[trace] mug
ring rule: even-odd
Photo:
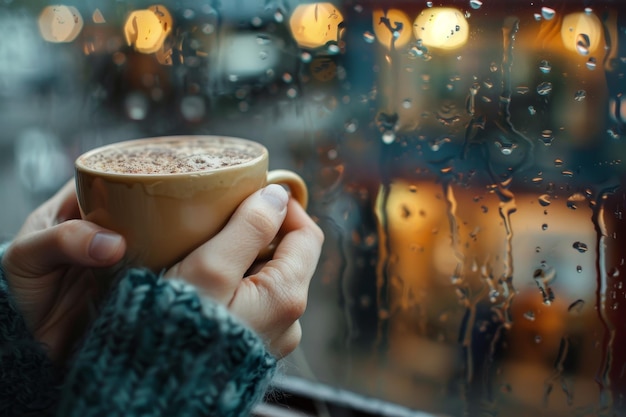
[[[269,157],[267,148],[258,142],[240,138],[204,135],[187,135],[138,139],[114,143],[90,150],[75,160],[75,180],[81,218],[123,235],[127,243],[127,251],[124,261],[127,265],[145,267],[157,272],[172,266],[221,230],[240,204],[250,195],[270,183],[281,184],[288,188],[293,198],[306,209],[308,201],[308,191],[304,180],[293,171],[282,169],[268,171]],[[260,253],[260,257],[270,257],[273,249],[272,245]],[[245,154],[245,160],[231,161],[240,153]],[[133,163],[119,162],[130,155]],[[213,166],[195,164],[210,160]],[[175,163],[164,169],[164,161]],[[216,158],[217,153],[224,154]]]

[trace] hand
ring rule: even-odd
[[[121,236],[89,222],[81,220],[76,198],[74,182],[70,180],[56,195],[30,214],[23,226],[7,250],[2,261],[8,284],[17,304],[35,338],[49,347],[49,355],[54,361],[61,362],[67,358],[73,345],[83,334],[90,321],[90,309],[106,287],[94,277],[93,268],[112,266],[123,257],[126,246]]]
[[[197,287],[199,291],[226,305],[233,314],[245,322],[265,340],[271,353],[280,358],[292,352],[300,342],[301,336],[300,318],[306,307],[309,284],[317,266],[324,237],[322,231],[297,202],[289,199],[287,192],[280,185],[270,185],[251,196],[241,205],[223,230],[168,271],[166,277],[183,279]],[[282,237],[272,260],[260,265],[254,264],[259,252],[273,240],[277,233]]]

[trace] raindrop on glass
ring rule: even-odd
[[[262,24],[263,23],[261,18],[257,16],[256,16],[251,19],[251,23],[253,27],[260,27]]]
[[[284,16],[282,12],[280,11],[276,11],[274,14],[274,18],[275,22],[280,23],[282,23],[284,20]]]
[[[592,57],[587,61],[586,66],[589,70],[595,70],[597,66],[597,62],[596,58]]]
[[[590,40],[588,35],[586,34],[581,33],[577,35],[576,44],[576,49],[579,54],[585,56],[589,54]]]
[[[433,6],[433,2],[431,1],[427,1],[426,5],[427,5],[428,8],[432,8]]]
[[[549,20],[550,20],[555,17],[556,12],[554,9],[547,7],[542,7],[541,10],[541,15],[544,19]]]
[[[577,264],[576,269],[577,273],[581,273],[583,269],[582,266],[578,265]]]
[[[336,44],[330,44],[327,49],[327,52],[332,55],[335,55],[339,53],[340,51],[340,49],[338,45]]]
[[[390,144],[394,142],[396,138],[395,132],[388,130],[383,133],[382,138],[383,143],[388,144]]]
[[[574,96],[575,101],[583,101],[586,97],[586,91],[584,90],[577,90]]]
[[[356,120],[349,120],[349,121],[345,123],[344,128],[347,133],[354,133],[356,132],[358,128],[358,124]]]
[[[535,321],[536,317],[534,312],[532,311],[526,311],[528,312],[524,313],[524,318],[529,321]]]
[[[550,72],[552,68],[548,61],[546,60],[542,60],[544,61],[541,61],[539,68],[542,73],[546,74],[550,73]]]
[[[585,303],[583,299],[579,299],[569,305],[568,310],[568,312],[577,314],[581,313]]]
[[[481,7],[483,3],[479,0],[470,0],[470,4],[471,8],[476,10],[481,8]]]
[[[584,243],[579,241],[577,241],[571,246],[575,249],[580,253],[584,253],[588,251],[588,247],[587,244]]]
[[[548,229],[548,224],[544,224],[546,223],[542,224],[542,230],[544,230],[544,231]]]
[[[542,342],[542,337],[540,335],[536,335],[534,339],[535,343],[537,343],[538,344]]]
[[[286,93],[287,97],[292,98],[292,99],[297,97],[298,95],[298,93],[296,89],[294,88],[289,88]]]
[[[552,90],[552,84],[549,82],[541,82],[537,87],[537,93],[543,96],[550,94]]]
[[[535,115],[537,111],[536,110],[534,107],[535,106],[529,106],[528,109],[530,115]]]
[[[534,13],[533,15],[535,20],[538,21],[539,21],[543,18],[542,17],[540,13]]]
[[[375,41],[375,35],[372,33],[368,31],[367,31],[363,34],[363,38],[365,41],[366,42],[371,44],[372,43]]]
[[[402,103],[402,107],[405,109],[410,109],[412,107],[412,103],[411,99],[404,99]]]
[[[546,207],[544,206],[549,206],[551,203],[550,196],[547,194],[542,194],[544,195],[539,196],[538,200],[540,205]]]
[[[542,131],[541,135],[541,139],[543,143],[547,146],[551,145],[554,139],[554,136],[552,130],[547,129]]]

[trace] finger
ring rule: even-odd
[[[274,258],[265,264],[261,270],[242,281],[235,296],[229,305],[232,312],[248,322],[251,327],[264,334],[269,334],[273,329],[284,331],[300,318],[306,308],[309,285],[318,263],[324,238],[322,231],[296,202],[290,201],[288,208],[288,213],[284,223],[285,235],[278,246]]]
[[[119,235],[86,221],[78,220],[69,220],[53,227],[32,233],[15,240],[7,250],[4,259],[5,267],[9,268],[16,276],[29,277],[37,277],[47,274],[59,266],[70,265],[89,267],[99,267],[112,265],[123,257],[126,247],[124,239]]]
[[[254,261],[261,250],[269,244],[277,233],[286,215],[289,197],[285,189],[278,185],[272,184],[253,194],[242,203],[225,227],[214,237],[193,252],[168,272],[165,277],[178,277],[183,278],[214,298],[225,303],[229,302],[242,278]]]
[[[52,197],[35,210],[31,214],[25,222],[18,235],[23,235],[48,228],[67,220],[80,218],[80,214],[77,201],[74,181],[70,180]]]
[[[67,220],[80,218],[80,212],[77,199],[75,180],[69,180],[53,198],[58,206],[58,212],[56,217],[58,224]]]
[[[300,321],[296,320],[285,332],[264,336],[266,335],[261,335],[262,338],[269,341],[268,346],[269,350],[276,358],[281,359],[293,352],[299,345],[302,338],[302,329]]]

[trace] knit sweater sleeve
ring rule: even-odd
[[[254,404],[261,399],[276,368],[276,359],[267,352],[261,339],[235,318],[221,305],[198,295],[193,287],[181,281],[166,279],[143,270],[134,269],[129,271],[116,287],[87,336],[65,380],[58,416],[70,417],[107,416],[209,416],[232,417],[247,416]]]
[[[35,341],[21,315],[14,306],[3,271],[0,267],[0,416],[42,416],[52,414],[59,392],[59,383],[58,376],[42,345]],[[0,247],[0,261],[8,245],[3,243]]]

